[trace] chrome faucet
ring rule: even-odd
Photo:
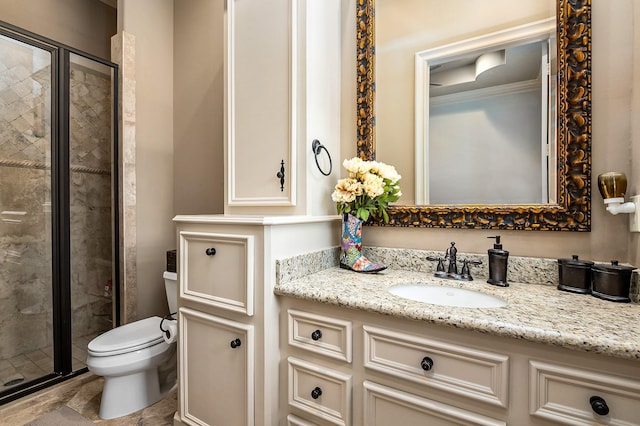
[[[455,242],[451,242],[451,246],[446,249],[444,258],[428,256],[427,260],[438,262],[434,276],[442,278],[457,280],[472,281],[473,279],[470,272],[470,265],[481,265],[483,261],[463,259],[462,261],[462,269],[460,273],[458,273],[457,256],[457,249],[455,246]],[[447,270],[445,273],[445,263],[449,261]]]

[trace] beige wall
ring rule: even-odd
[[[119,0],[118,5],[118,31],[124,31],[135,36],[136,100],[136,191],[137,309],[137,318],[143,318],[152,315],[163,315],[168,312],[162,274],[165,269],[166,251],[176,248],[173,220],[174,215],[173,202],[173,0]]]
[[[107,60],[110,60],[110,39],[116,32],[116,11],[112,8],[97,0],[37,0],[1,0],[0,5],[0,19],[11,24]]]
[[[174,207],[176,214],[203,214],[222,213],[224,208],[223,108],[224,86],[223,52],[224,48],[224,0],[191,0],[175,2],[174,31]]]
[[[624,215],[613,216],[605,212],[595,181],[598,174],[610,170],[619,170],[627,173],[631,182],[630,196],[640,189],[637,184],[633,184],[631,157],[637,158],[640,150],[640,138],[631,144],[631,101],[633,46],[633,2],[616,1],[614,8],[607,2],[592,2],[593,89],[592,233],[513,231],[500,231],[506,249],[514,255],[557,258],[578,254],[582,258],[603,261],[614,259],[640,264],[637,246],[639,238],[628,233],[628,217]],[[485,252],[492,242],[485,237],[495,235],[497,231],[405,228],[379,228],[367,227],[364,232],[364,243],[370,245],[443,250],[454,240],[461,252]],[[342,159],[355,155],[355,51],[355,0],[343,3],[343,83],[341,147]],[[635,172],[636,179],[640,178],[640,174]],[[640,134],[636,124],[636,135]]]

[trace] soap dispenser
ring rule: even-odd
[[[492,236],[486,238],[492,238],[496,240],[493,248],[488,250],[489,264],[489,279],[486,281],[490,284],[503,287],[507,287],[509,285],[507,281],[507,272],[509,251],[503,250],[500,240],[500,236]]]

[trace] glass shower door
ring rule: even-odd
[[[119,278],[117,237],[118,233],[117,124],[115,114],[117,102],[117,65],[0,22],[0,313],[0,405],[86,371],[86,347],[92,338],[117,324]]]
[[[113,143],[112,139],[113,107],[112,93],[113,83],[113,68],[71,52],[69,59],[69,192],[70,218],[70,282],[73,371],[85,366],[87,344],[95,337],[113,327],[113,246],[112,175]]]
[[[52,155],[51,119],[52,55],[50,51],[0,35],[0,140],[0,313],[0,393],[54,372],[52,296],[52,217],[51,213],[52,187],[51,161]]]

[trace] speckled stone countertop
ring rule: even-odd
[[[287,260],[277,262],[278,274],[275,290],[276,295],[291,297],[435,324],[477,331],[494,335],[559,346],[571,349],[640,361],[640,305],[636,303],[615,303],[591,296],[560,291],[550,282],[538,284],[511,282],[509,287],[503,288],[490,285],[478,275],[474,281],[465,282],[436,278],[429,272],[390,268],[378,274],[360,274],[338,268],[335,264],[329,265],[335,257],[333,252],[328,251],[315,257],[316,263],[306,258],[307,275],[293,267]],[[499,296],[508,302],[507,306],[498,308],[465,308],[447,307],[408,300],[391,294],[387,290],[391,285],[420,283],[459,287]],[[308,269],[310,261],[316,273]]]

